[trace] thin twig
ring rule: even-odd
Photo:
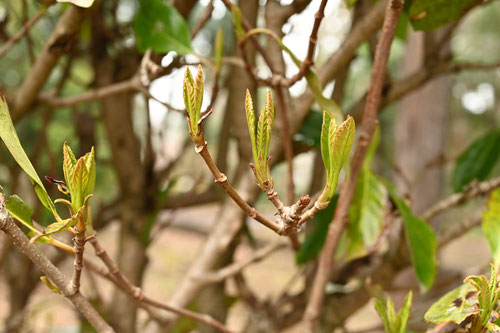
[[[45,6],[41,9],[40,9],[34,17],[25,23],[23,27],[13,36],[8,40],[0,50],[0,58],[21,39],[38,20],[44,15],[46,11],[46,7]]]
[[[215,178],[215,182],[226,191],[226,192],[239,207],[250,217],[279,234],[282,230],[281,226],[265,217],[258,212],[257,212],[255,208],[246,203],[230,184],[227,179],[227,176],[220,171],[213,160],[208,150],[207,144],[202,137],[200,142],[194,144],[196,145],[195,150],[203,159]]]
[[[58,287],[60,293],[71,301],[74,305],[98,332],[110,333],[114,331],[103,319],[95,309],[81,293],[77,291],[75,292],[70,288],[70,284],[68,280],[61,272],[39,249],[35,244],[31,244],[28,238],[14,222],[9,215],[6,208],[4,195],[0,193],[0,229],[4,232],[11,242],[17,246],[47,277],[52,283]]]
[[[196,25],[193,29],[191,33],[191,38],[193,39],[203,27],[210,18],[212,14],[212,12],[214,8],[214,3],[213,5],[214,0],[210,0],[209,4],[206,7],[203,13],[199,19],[198,20]]]
[[[309,38],[309,42],[307,55],[305,59],[301,63],[299,71],[293,76],[291,78],[282,80],[282,85],[285,87],[290,87],[302,78],[307,73],[314,62],[313,58],[316,44],[317,44],[317,37],[320,24],[325,15],[324,13],[326,5],[329,0],[322,0],[318,10],[315,14],[315,19],[311,33]]]
[[[71,288],[74,292],[78,292],[80,288],[81,273],[83,269],[83,258],[85,243],[86,222],[82,216],[80,216],[76,225],[73,230],[74,234],[73,240],[74,246],[73,250],[74,252],[74,271],[73,276],[71,282]]]
[[[317,269],[309,300],[302,321],[304,328],[307,332],[314,332],[322,308],[326,285],[328,281],[333,262],[334,254],[337,250],[340,238],[346,222],[346,217],[353,195],[356,182],[360,172],[370,142],[375,130],[377,121],[377,114],[380,105],[382,89],[386,72],[386,66],[399,17],[403,6],[403,0],[390,0],[387,6],[381,35],[378,42],[373,66],[369,91],[365,108],[359,139],[353,159],[350,176],[343,185],[341,191],[333,220],[329,228],[325,245],[321,252]]]
[[[134,300],[140,304],[144,304],[163,309],[177,314],[203,323],[215,328],[223,332],[231,333],[231,330],[210,316],[205,314],[201,314],[181,308],[162,303],[150,298],[142,293],[141,288],[134,286],[120,270],[116,264],[111,258],[103,247],[101,246],[96,237],[93,237],[88,240],[94,248],[96,254],[106,266],[117,282],[117,285],[126,291],[128,295],[132,296]]]
[[[465,188],[463,192],[454,194],[449,197],[442,200],[433,205],[422,214],[422,218],[427,221],[441,212],[448,209],[459,205],[474,197],[481,196],[485,195],[496,189],[500,187],[500,177],[486,181],[478,183],[473,183]]]
[[[482,216],[476,216],[476,217],[465,219],[458,223],[454,223],[452,227],[438,234],[438,248],[446,245],[450,242],[462,236],[469,230],[476,226],[480,225],[482,221]]]
[[[217,271],[213,272],[208,272],[197,278],[197,279],[203,283],[214,283],[222,281],[241,272],[244,269],[250,265],[259,262],[268,256],[281,248],[285,247],[285,243],[279,242],[281,243],[272,243],[258,250],[250,257],[242,261],[236,262]]]

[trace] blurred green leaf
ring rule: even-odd
[[[46,276],[40,276],[40,281],[41,279],[42,283],[46,285],[49,289],[50,290],[55,293],[59,293],[60,292],[58,287],[51,282]]]
[[[383,227],[385,209],[385,205],[387,200],[387,192],[385,187],[381,181],[376,177],[368,167],[363,167],[355,188],[353,199],[349,211],[349,216],[348,233],[349,245],[347,253],[347,259],[350,260],[364,256],[367,252],[367,248],[373,245],[376,241]]]
[[[301,143],[309,146],[320,147],[321,139],[322,115],[319,111],[311,111],[303,122],[302,126],[298,132],[293,138],[295,142]]]
[[[471,8],[479,2],[476,0],[412,0],[409,5],[405,6],[412,25],[415,30],[421,30],[428,31],[433,30],[448,23],[454,22],[459,19]]]
[[[493,168],[497,162],[500,156],[500,130],[494,130],[481,137],[472,143],[459,157],[457,161],[453,176],[453,187],[456,192],[463,190],[463,187],[469,184],[472,180],[477,179],[481,181],[486,179],[490,174]]]
[[[224,53],[224,35],[223,31],[220,27],[217,31],[215,41],[215,53],[216,67],[216,71],[219,72],[222,66],[222,60]]]
[[[500,189],[496,189],[495,191],[491,192],[490,197],[488,202],[488,206],[487,210],[483,214],[483,219],[482,226],[483,232],[487,239],[491,250],[492,259],[496,264],[500,264]]]
[[[134,29],[137,41],[138,49],[143,52],[150,48],[154,51],[160,53],[166,53],[170,51],[174,51],[180,55],[193,53],[191,46],[191,39],[189,29],[185,20],[173,6],[161,0],[141,0],[139,9],[134,21]]]
[[[32,220],[33,211],[31,207],[26,203],[17,195],[11,195],[6,202],[6,206],[8,211],[11,216],[20,222],[25,226],[32,231],[36,231],[35,230]]]
[[[303,264],[311,260],[315,259],[320,252],[326,240],[328,229],[333,217],[337,202],[338,195],[335,195],[331,200],[327,208],[318,212],[313,219],[306,223],[313,225],[314,227],[313,231],[308,235],[306,237],[301,247],[296,254],[296,260],[297,264]]]
[[[58,216],[54,205],[34,168],[21,145],[13,124],[10,115],[5,97],[0,92],[0,137],[3,141],[18,164],[28,175],[35,186],[35,191],[40,200],[45,207],[52,212],[54,216]]]
[[[404,201],[397,194],[393,185],[388,182],[384,182],[391,198],[396,205],[402,217],[406,236],[410,250],[414,270],[423,290],[428,290],[433,284],[437,271],[436,257],[437,243],[435,233],[428,223],[413,215],[411,211]]]
[[[374,301],[374,306],[377,312],[381,318],[383,322],[386,333],[402,333],[406,332],[406,327],[407,321],[409,317],[412,301],[412,291],[410,291],[405,298],[403,306],[398,314],[396,313],[393,301],[389,298],[387,298],[385,306],[384,305],[383,299],[378,299]]]
[[[466,283],[452,290],[446,294],[433,304],[427,311],[424,316],[425,320],[430,323],[437,324],[450,321],[459,324],[465,320],[469,316],[476,314],[480,312],[474,305],[478,299],[470,296],[475,292],[475,288],[470,283]]]

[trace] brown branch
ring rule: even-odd
[[[215,181],[247,215],[279,234],[282,232],[282,227],[276,223],[268,219],[255,210],[256,209],[245,202],[230,184],[227,179],[227,176],[221,172],[215,164],[208,150],[206,140],[205,142],[202,134],[200,142],[195,142],[196,147],[195,148],[196,152],[202,157],[215,178]]]
[[[126,292],[130,296],[139,304],[145,305],[149,305],[153,307],[160,308],[203,323],[215,328],[222,332],[232,333],[232,331],[221,323],[214,319],[209,315],[201,314],[181,308],[159,302],[143,294],[141,288],[134,286],[120,270],[116,264],[97,240],[95,236],[89,239],[89,241],[94,248],[96,254],[106,266],[113,277],[112,281],[116,281],[116,285]]]
[[[45,13],[46,11],[46,7],[44,6],[43,8],[39,10],[35,16],[25,23],[21,29],[13,36],[6,42],[0,50],[0,58],[12,48],[29,30]]]
[[[198,20],[196,25],[193,29],[191,33],[191,38],[193,39],[203,27],[210,18],[212,14],[212,12],[214,8],[214,0],[210,0],[209,4],[206,7],[203,13],[199,19]]]
[[[307,55],[305,59],[301,63],[299,71],[293,76],[291,78],[282,80],[282,84],[286,87],[290,87],[298,81],[307,73],[314,62],[313,58],[316,44],[317,44],[317,37],[320,24],[325,15],[324,16],[324,11],[328,0],[322,0],[318,10],[315,14],[315,19],[311,33],[309,38],[309,42]]]
[[[377,113],[380,105],[382,89],[385,77],[387,61],[395,31],[403,5],[403,0],[391,0],[387,6],[381,35],[378,42],[372,72],[369,92],[367,98],[359,139],[351,165],[351,174],[347,181],[343,184],[333,220],[329,228],[325,245],[321,252],[317,269],[309,300],[303,318],[303,325],[307,332],[314,332],[322,308],[326,285],[332,268],[334,254],[337,250],[341,234],[346,222],[346,217],[353,195],[356,182],[361,170],[362,165],[377,123]]]
[[[71,282],[71,287],[74,292],[78,292],[80,288],[81,273],[83,269],[83,257],[85,245],[85,237],[86,227],[84,218],[80,216],[75,227],[73,231],[74,233],[73,241],[74,247],[73,246],[74,258],[74,271],[73,276]]]
[[[197,278],[201,283],[214,283],[223,281],[228,278],[240,273],[244,269],[250,265],[259,262],[268,256],[276,251],[285,247],[285,243],[273,243],[275,244],[270,244],[256,251],[251,257],[241,261],[236,262],[217,271],[211,272],[207,272]]]
[[[114,331],[103,319],[95,309],[81,293],[72,289],[68,280],[61,272],[39,249],[36,245],[32,244],[26,236],[10,217],[6,209],[4,196],[0,192],[0,230],[2,230],[12,243],[16,245],[47,277],[52,283],[58,287],[60,293],[71,301],[74,305],[98,332],[110,333]]]
[[[482,220],[482,216],[476,216],[478,217],[469,218],[454,224],[449,229],[442,232],[438,234],[438,248],[442,247],[446,245],[450,242],[464,235],[468,231],[473,228],[481,224]]]
[[[500,177],[486,181],[478,183],[478,182],[473,183],[465,188],[463,192],[454,194],[449,197],[442,200],[433,205],[422,214],[422,218],[427,221],[438,214],[448,209],[462,204],[468,200],[474,197],[481,196],[485,195],[496,189],[500,187]]]

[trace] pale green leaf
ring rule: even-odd
[[[198,124],[199,118],[200,120],[201,109],[203,100],[204,82],[203,74],[203,70],[201,65],[199,65],[196,77],[194,81],[193,90],[194,94],[193,99],[194,97],[194,114],[195,120]]]
[[[74,173],[72,179],[72,185],[74,188],[74,192],[71,193],[71,201],[73,206],[75,210],[79,210],[83,205],[84,200],[85,196],[85,192],[87,188],[89,180],[89,174],[87,169],[85,165],[85,160],[81,157],[77,162]]]
[[[45,276],[40,276],[40,281],[41,279],[42,283],[46,285],[49,289],[50,290],[55,293],[60,293],[59,288],[55,285]]]
[[[406,331],[406,326],[409,318],[412,302],[412,291],[410,290],[405,298],[403,305],[399,313],[400,323],[399,332],[397,333],[405,333]]]
[[[245,108],[250,139],[251,140],[252,150],[254,158],[254,163],[257,163],[257,150],[256,146],[255,127],[255,114],[251,95],[248,89],[246,90],[245,103]]]
[[[244,32],[242,24],[242,16],[241,11],[237,5],[236,4],[232,4],[231,9],[236,34],[239,39],[243,36]]]
[[[269,148],[271,139],[273,123],[274,119],[274,107],[270,90],[268,90],[266,100],[265,106],[266,126],[267,124],[266,131],[264,153],[264,161],[267,161]]]
[[[336,188],[340,171],[347,160],[348,160],[354,139],[355,125],[353,118],[349,116],[336,130],[333,139],[330,138],[330,173],[328,178],[328,182],[332,195]]]
[[[496,264],[500,264],[500,189],[495,189],[497,190],[492,191],[489,198],[487,210],[483,214],[482,229],[488,241],[490,247],[491,253],[493,260]]]
[[[85,168],[87,169],[89,177],[88,176],[88,181],[87,186],[84,192],[84,197],[85,197],[93,193],[95,186],[96,177],[96,173],[95,156],[94,147],[92,147],[90,152],[85,155],[84,158],[85,164]]]
[[[26,203],[17,195],[11,195],[6,202],[6,207],[10,215],[15,219],[20,222],[30,230],[35,231],[35,227],[33,225],[32,219],[33,211],[31,207]]]
[[[4,96],[0,93],[0,137],[20,167],[27,173],[35,187],[35,192],[44,206],[52,212],[55,217],[57,214],[55,207],[33,166],[30,161],[21,145],[10,116],[6,100]]]
[[[459,324],[465,320],[469,316],[479,313],[481,311],[474,306],[477,301],[475,289],[470,283],[466,283],[452,290],[446,294],[433,304],[427,311],[424,316],[425,320],[430,323],[437,324],[450,321]]]
[[[323,121],[321,131],[321,149],[322,157],[326,172],[329,174],[330,166],[330,154],[329,135],[329,131],[331,124],[331,122],[335,122],[335,118],[334,118],[327,112],[323,110]]]
[[[73,192],[72,184],[71,180],[73,176],[74,171],[77,161],[74,154],[71,149],[69,145],[66,143],[64,143],[63,148],[63,157],[64,155],[63,163],[63,171],[66,182],[66,184],[70,192]]]
[[[216,35],[215,42],[215,53],[216,67],[216,71],[219,72],[222,66],[222,60],[224,53],[224,38],[223,29],[219,28]]]

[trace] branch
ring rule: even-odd
[[[21,39],[38,20],[44,15],[46,11],[46,7],[44,6],[43,8],[39,10],[37,14],[31,19],[25,23],[23,27],[13,36],[8,40],[0,50],[0,58]]]
[[[282,85],[286,87],[290,87],[302,78],[307,73],[314,62],[313,60],[314,52],[317,41],[317,36],[320,24],[325,15],[324,16],[324,11],[328,0],[322,0],[318,10],[315,14],[315,19],[309,40],[308,50],[306,58],[301,63],[299,71],[295,75],[289,79],[282,79]]]
[[[71,301],[73,304],[98,332],[110,333],[114,331],[103,319],[95,309],[79,291],[73,291],[68,280],[61,272],[39,249],[36,245],[30,243],[28,238],[14,222],[10,217],[6,209],[4,196],[0,192],[0,228],[13,243],[45,274],[50,281],[58,287],[60,293]]]
[[[214,8],[214,0],[210,0],[209,4],[206,7],[203,13],[199,19],[198,20],[196,25],[193,29],[191,33],[191,38],[194,39],[194,38],[203,27],[210,18],[212,14],[212,12]]]
[[[19,89],[15,94],[12,112],[12,116],[14,123],[31,110],[31,106],[36,100],[40,92],[53,69],[57,64],[60,57],[71,49],[77,38],[80,27],[88,13],[95,9],[94,6],[89,9],[83,9],[73,5],[68,7],[61,17],[35,63]]]
[[[351,173],[349,179],[344,183],[341,191],[333,220],[329,228],[325,245],[321,252],[314,282],[312,287],[311,294],[303,319],[304,328],[309,332],[314,332],[321,311],[327,283],[333,263],[334,254],[337,250],[341,234],[346,222],[346,217],[353,195],[356,182],[361,170],[364,159],[377,124],[377,114],[380,105],[382,89],[386,72],[386,67],[392,41],[394,37],[395,31],[403,5],[403,0],[392,0],[388,3],[380,38],[378,42],[372,72],[369,92],[367,98],[359,139],[355,153],[351,163]]]
[[[160,308],[203,323],[215,328],[222,332],[233,333],[227,327],[210,316],[198,313],[159,302],[143,294],[141,288],[134,286],[120,270],[116,264],[111,258],[103,247],[101,246],[96,237],[93,237],[88,240],[94,248],[96,254],[106,266],[113,277],[110,280],[132,297],[139,305],[149,305],[153,307]]]
[[[500,177],[486,181],[478,183],[478,182],[473,183],[466,187],[463,192],[454,194],[449,197],[442,200],[432,206],[428,209],[422,214],[422,218],[427,221],[428,221],[433,217],[445,210],[462,204],[469,199],[479,196],[483,196],[500,187]]]
[[[270,244],[256,251],[251,257],[246,259],[239,262],[236,262],[217,271],[211,272],[207,272],[197,278],[196,279],[205,284],[221,282],[230,277],[240,273],[244,269],[250,265],[258,262],[262,260],[274,252],[286,246],[286,243],[273,243],[275,244]]]

